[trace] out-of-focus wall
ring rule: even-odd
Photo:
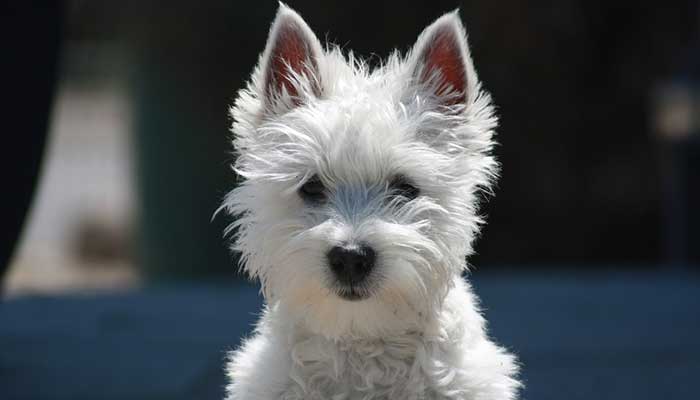
[[[131,113],[124,72],[126,55],[112,43],[68,40],[63,46],[57,90],[50,119],[50,129],[38,186],[19,247],[16,252],[4,283],[6,295],[13,295],[31,292],[56,292],[71,290],[130,287],[138,283],[139,277],[134,258],[134,206],[133,161],[131,143]]]

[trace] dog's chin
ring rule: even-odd
[[[356,288],[351,286],[349,287],[343,287],[335,289],[335,294],[340,298],[344,300],[349,301],[356,302],[369,299],[371,297],[371,293],[365,289]]]
[[[364,279],[358,281],[348,282],[342,281],[336,277],[332,276],[327,279],[325,283],[326,288],[330,291],[331,295],[348,302],[359,302],[370,299],[376,295],[382,285],[382,281],[372,274]]]

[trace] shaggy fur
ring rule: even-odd
[[[519,386],[515,358],[489,339],[477,301],[469,285],[461,277],[482,220],[477,213],[479,192],[488,190],[497,173],[497,164],[491,154],[496,119],[488,94],[482,91],[469,54],[464,30],[456,11],[445,15],[424,30],[409,55],[392,54],[382,65],[371,71],[363,61],[332,46],[325,51],[305,22],[289,8],[281,4],[268,41],[247,88],[241,90],[232,109],[234,142],[238,155],[234,169],[245,180],[227,196],[222,207],[237,218],[228,231],[235,236],[233,249],[241,253],[243,270],[261,282],[266,305],[254,335],[230,356],[228,400],[317,399],[442,399],[503,400],[516,398]],[[354,288],[362,299],[353,302],[341,296],[349,289],[335,282],[326,254],[332,246],[368,244],[377,252],[376,263],[365,283]],[[320,204],[306,202],[298,191],[310,178],[321,181],[327,198]],[[420,190],[416,198],[406,198],[390,185],[399,175]]]

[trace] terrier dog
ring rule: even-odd
[[[266,305],[253,336],[231,355],[227,369],[231,382],[227,389],[228,400],[453,399],[490,400],[516,399],[519,387],[515,357],[489,339],[475,295],[462,277],[482,220],[478,213],[479,193],[489,191],[498,169],[492,151],[497,121],[489,95],[481,89],[457,11],[446,14],[426,28],[406,57],[395,52],[377,68],[370,68],[366,62],[331,45],[325,49],[298,13],[281,4],[270,31],[268,42],[246,88],[240,90],[232,110],[234,143],[237,154],[234,169],[243,180],[226,198],[222,207],[236,217],[229,229],[235,237],[233,249],[241,253],[241,265],[250,277],[260,279]]]

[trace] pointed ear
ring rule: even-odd
[[[472,101],[478,87],[478,81],[469,52],[465,31],[456,10],[441,17],[425,29],[419,37],[411,53],[411,70],[413,81],[429,92],[439,105],[450,106],[461,104],[467,105]]]
[[[290,106],[300,105],[308,95],[320,96],[320,86],[318,70],[318,64],[322,51],[321,44],[303,19],[294,11],[282,3],[280,3],[276,17],[272,25],[266,47],[261,60],[263,95],[266,109],[270,110],[276,108],[277,102]]]

